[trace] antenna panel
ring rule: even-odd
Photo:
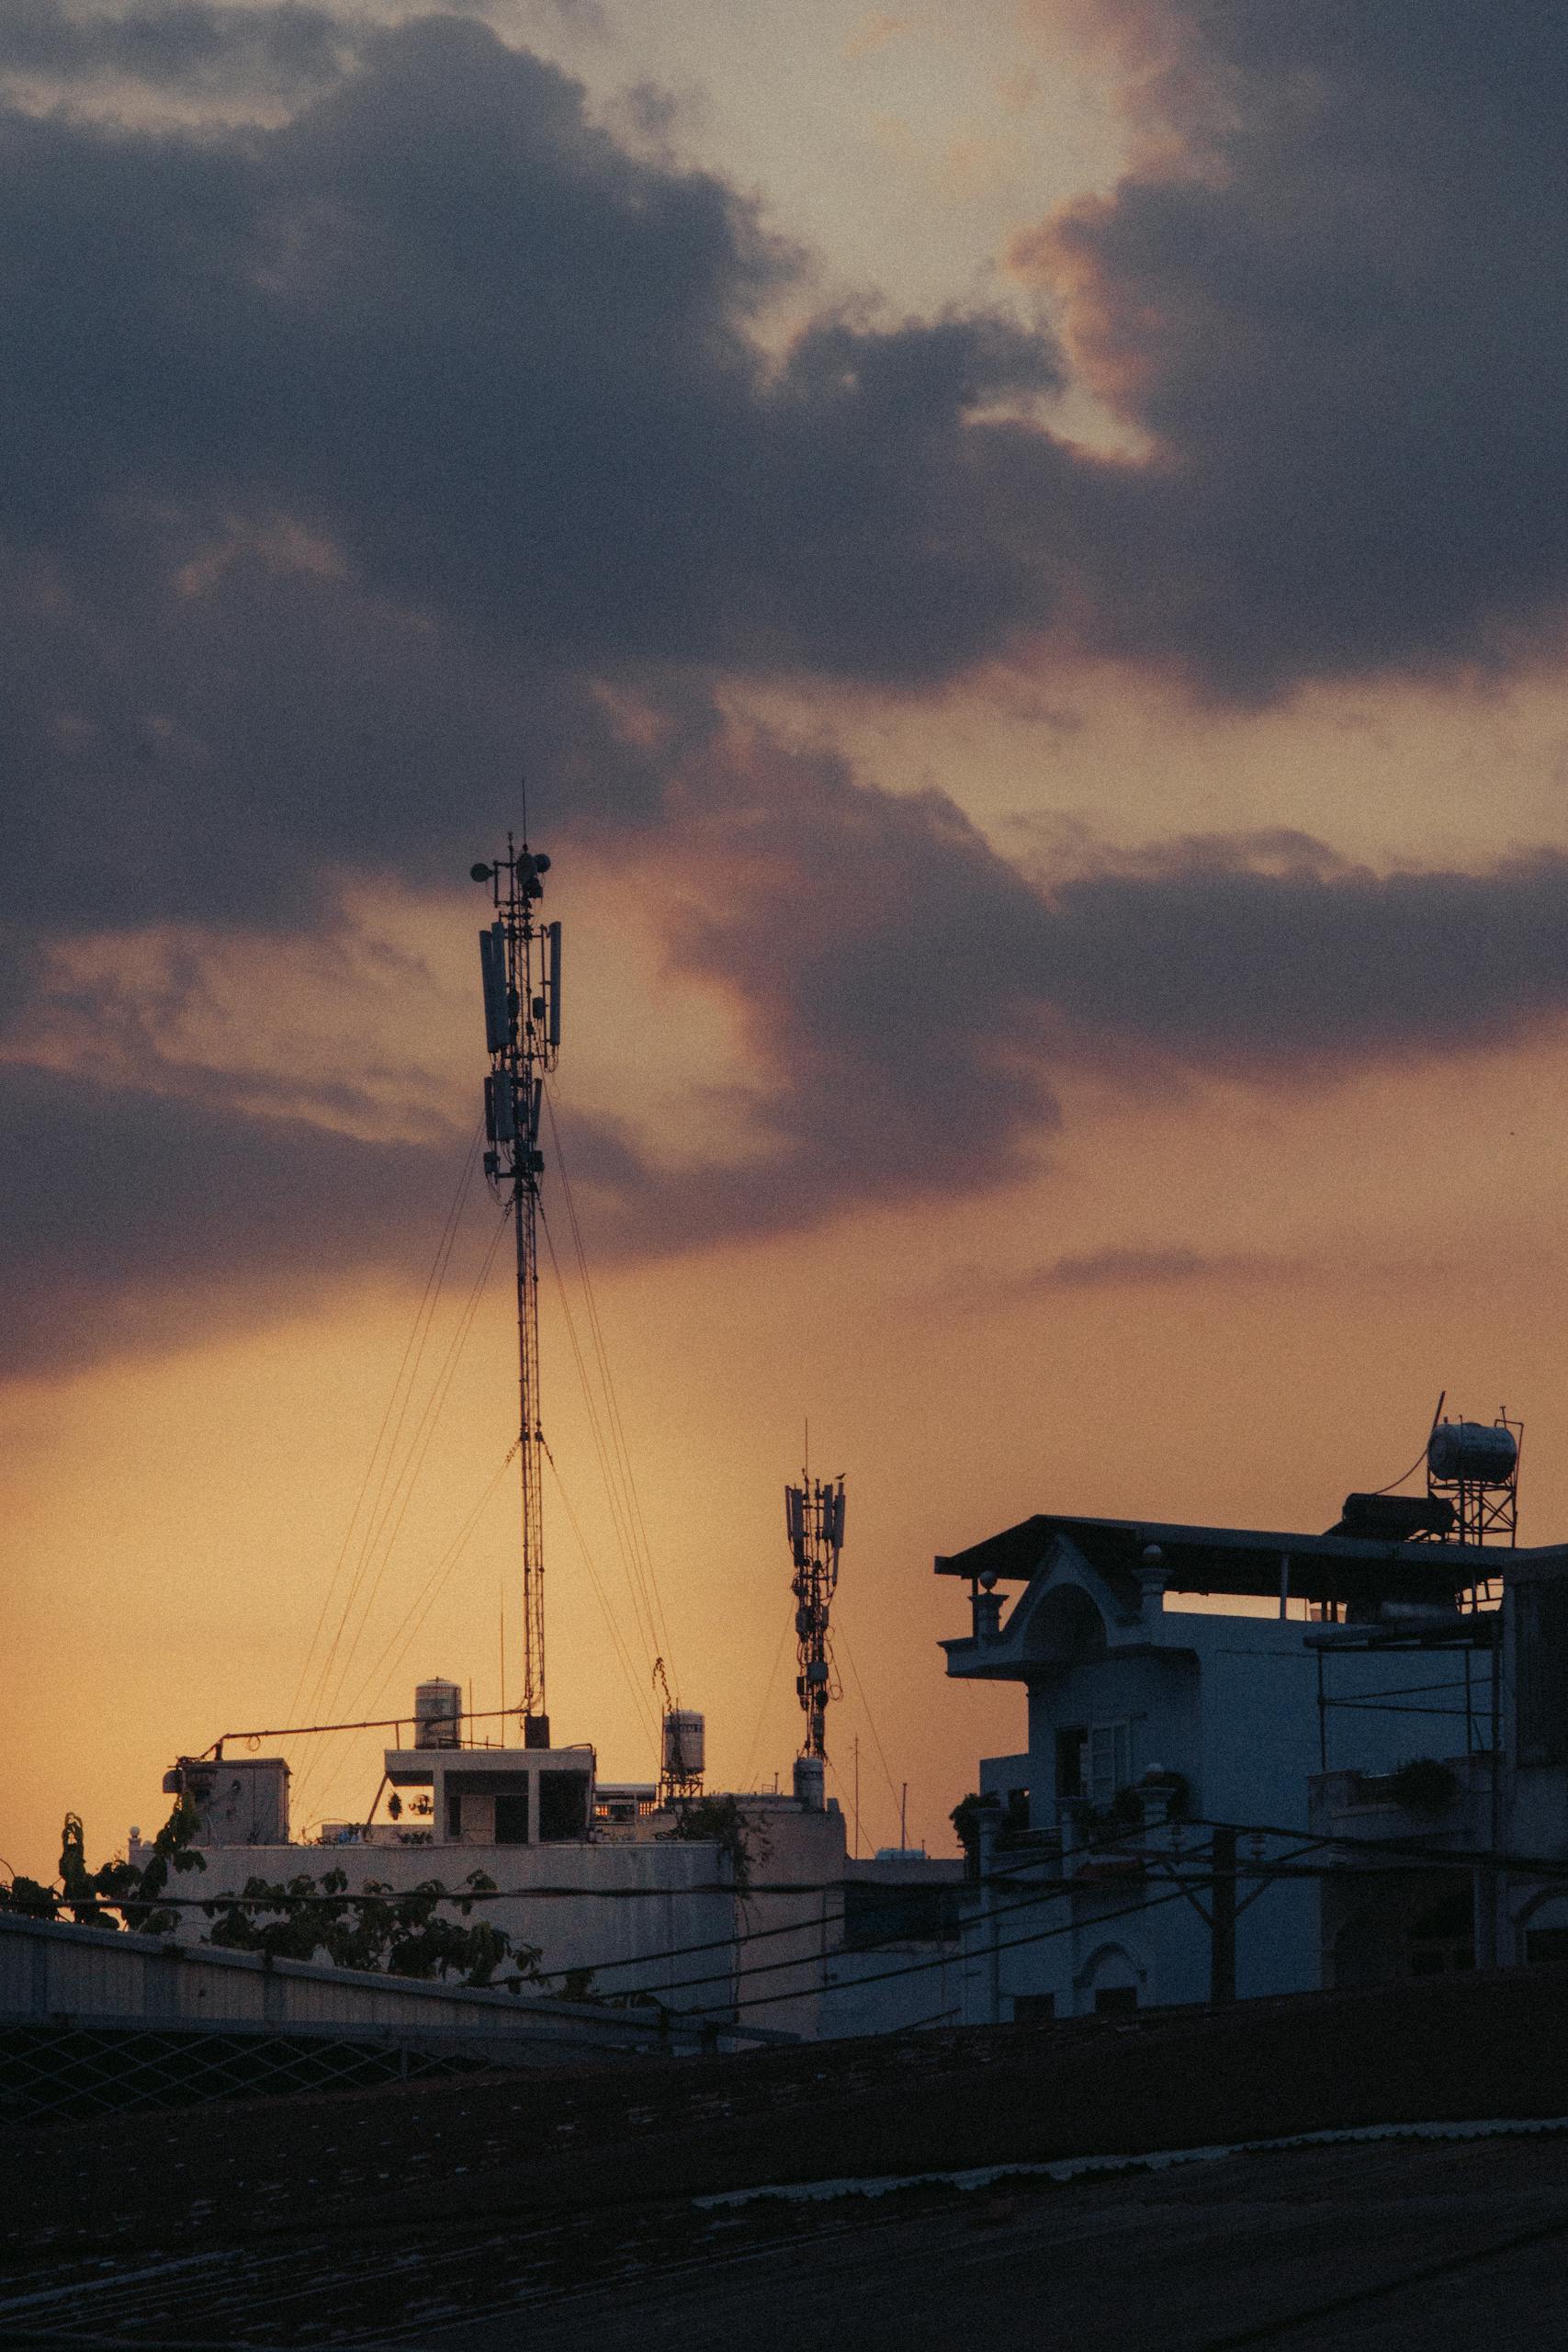
[[[559,1048],[560,1034],[561,925],[557,920],[546,926],[548,954],[547,1023],[547,1043],[552,1051]]]
[[[507,1051],[513,1041],[509,1007],[502,926],[499,922],[479,933],[487,1047],[491,1054]]]

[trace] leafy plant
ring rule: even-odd
[[[663,1836],[677,1840],[715,1844],[728,1857],[734,1886],[743,1895],[751,1891],[753,1860],[766,1860],[772,1844],[757,1823],[748,1819],[739,1801],[732,1794],[710,1794],[680,1802],[673,1826]]]
[[[991,1803],[976,1792],[970,1792],[964,1796],[953,1809],[949,1816],[964,1855],[966,1879],[978,1879],[980,1865],[980,1815]]]
[[[76,1924],[158,1934],[173,1932],[178,1916],[174,1909],[161,1901],[172,1874],[205,1869],[205,1860],[193,1845],[200,1824],[197,1808],[182,1794],[154,1840],[149,1860],[140,1866],[119,1857],[93,1870],[85,1862],[84,1825],[79,1815],[68,1813],[63,1822],[58,1888],[22,1876],[0,1890],[0,1906],[24,1917],[54,1920],[68,1912]]]
[[[331,1963],[425,1981],[452,1978],[467,1985],[513,1991],[539,1982],[540,1947],[514,1941],[487,1917],[464,1925],[446,1915],[441,1906],[455,1904],[467,1922],[478,1898],[496,1892],[493,1881],[475,1871],[456,1895],[434,1879],[402,1893],[376,1881],[351,1895],[346,1872],[333,1868],[319,1882],[306,1873],[276,1884],[253,1876],[238,1896],[217,1896],[200,1905],[213,1928],[202,1940],[220,1948],[310,1961],[323,1954]],[[178,1912],[164,1897],[171,1875],[206,1869],[205,1859],[193,1844],[199,1827],[199,1810],[182,1793],[142,1865],[118,1858],[94,1870],[85,1863],[84,1824],[73,1813],[65,1815],[58,1888],[20,1876],[0,1889],[0,1906],[24,1917],[54,1920],[68,1913],[77,1924],[166,1935],[177,1927]],[[510,1962],[511,1974],[497,1973]]]
[[[477,1871],[465,1883],[468,1894],[452,1894],[436,1879],[400,1893],[383,1882],[367,1882],[358,1894],[349,1895],[346,1872],[333,1868],[319,1882],[302,1873],[282,1884],[252,1878],[239,1898],[217,1899],[203,1907],[216,1924],[207,1940],[214,1946],[310,1962],[321,1953],[334,1965],[427,1981],[452,1976],[468,1986],[514,1989],[537,1981],[541,1947],[517,1943],[487,1918],[467,1927],[443,1915],[440,1905],[455,1902],[466,1920],[477,1896],[494,1893],[494,1882]],[[496,1972],[510,1959],[513,1974],[499,1980]]]

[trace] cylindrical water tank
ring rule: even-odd
[[[700,1711],[676,1708],[666,1711],[663,1720],[663,1747],[664,1772],[668,1778],[678,1780],[700,1778],[705,1770],[705,1717]]]
[[[459,1746],[462,1708],[461,1686],[440,1677],[420,1682],[415,1690],[415,1747],[442,1749]]]
[[[818,1811],[825,1809],[825,1766],[822,1758],[800,1755],[794,1761],[794,1793],[796,1800],[805,1809]]]
[[[1464,1421],[1444,1422],[1433,1429],[1427,1449],[1427,1464],[1432,1476],[1441,1482],[1464,1481],[1492,1487],[1506,1486],[1514,1476],[1517,1457],[1517,1442],[1508,1428]]]

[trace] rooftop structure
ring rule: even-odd
[[[968,1584],[972,1629],[943,1645],[952,1679],[1020,1682],[1027,1695],[1027,1748],[982,1764],[977,1882],[967,1902],[965,2014],[970,2020],[1304,1989],[1384,1973],[1539,1956],[1557,1912],[1529,1928],[1530,1905],[1559,1904],[1568,1950],[1568,1545],[1517,1546],[1517,1424],[1435,1423],[1426,1495],[1351,1495],[1325,1534],[1041,1513],[935,1562],[936,1574]],[[1562,1881],[1501,1868],[1502,1856],[1564,1857]],[[1482,1481],[1492,1502],[1456,1489]]]

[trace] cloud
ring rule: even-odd
[[[629,152],[591,119],[580,85],[471,20],[425,17],[388,31],[301,8],[69,11],[35,0],[0,28],[0,58],[59,78],[298,74],[283,120],[140,130],[70,109],[0,108],[0,289],[14,357],[0,384],[0,765],[11,806],[0,889],[0,1010],[24,1015],[57,943],[167,925],[321,933],[348,877],[448,878],[507,824],[524,762],[558,846],[631,860],[669,909],[671,968],[728,1010],[750,1058],[740,1156],[679,1171],[610,1122],[582,1131],[584,1175],[610,1247],[632,1254],[787,1229],[861,1207],[1015,1182],[1050,1148],[1066,1079],[1085,1068],[1134,1088],[1174,1072],[1293,1084],[1526,1038],[1568,1006],[1568,865],[1525,850],[1487,871],[1371,871],[1303,836],[1173,842],[1026,874],[941,795],[875,791],[838,760],[727,724],[726,684],[778,669],[929,688],[991,657],[1107,648],[1245,700],[1314,676],[1498,658],[1555,622],[1563,583],[1564,450],[1552,409],[1567,248],[1555,155],[1565,64],[1545,11],[1155,1],[1116,12],[1144,36],[1134,77],[1146,142],[1111,196],[1074,206],[1020,244],[1019,263],[1063,290],[1075,352],[1146,454],[1096,458],[1043,424],[1065,366],[1051,339],[978,311],[915,322],[842,309],[808,316],[808,264],[722,178]],[[400,1145],[388,1160],[260,1097],[171,1075],[150,1043],[142,1080],[115,1091],[116,1160],[85,1075],[8,1069],[16,1339],[52,1363],[103,1340],[133,1346],[160,1299],[238,1301],[224,1257],[246,1217],[258,1298],[299,1295],[310,1267],[391,1263],[442,1190],[442,1144]],[[101,1166],[117,1219],[102,1317],[86,1317],[77,1199],[44,1172]],[[333,1205],[384,1182],[389,1207],[351,1228]]]
[[[999,1287],[1008,1297],[1156,1287],[1161,1288],[1300,1277],[1302,1261],[1248,1252],[1207,1252],[1179,1245],[1163,1247],[1118,1246],[1062,1257],[1013,1277]]]
[[[136,501],[209,532],[230,515],[254,531],[286,519],[317,538],[364,589],[560,664],[693,661],[915,677],[953,672],[1018,628],[1045,594],[1035,550],[1009,520],[1020,451],[1049,463],[1051,447],[978,413],[1052,389],[1058,370],[1049,345],[995,316],[879,325],[832,316],[815,321],[775,364],[752,334],[761,312],[799,277],[800,255],[763,231],[754,209],[715,176],[632,156],[587,119],[581,85],[475,24],[443,17],[367,38],[363,66],[274,129],[131,134],[98,121],[11,113],[0,126],[0,290],[22,359],[8,374],[0,497],[18,544],[58,548]]]
[[[10,0],[0,18],[0,75],[28,77],[66,86],[96,79],[142,84],[160,91],[208,96],[248,89],[287,101],[315,92],[341,76],[363,33],[367,21],[300,0],[257,0],[257,5],[219,6],[217,0],[141,0],[118,9],[86,9],[62,0]]]
[[[7,1249],[0,1272],[0,1374],[61,1374],[106,1356],[175,1349],[315,1304],[324,1284],[392,1272],[406,1279],[412,1263],[431,1254],[461,1160],[460,1146],[364,1143],[300,1119],[258,1117],[224,1103],[87,1082],[85,1075],[11,1066],[0,1068],[0,1152],[4,1156]]]
[[[1256,1085],[1326,1088],[1340,1077],[1534,1039],[1568,1014],[1568,856],[1539,851],[1482,872],[1371,872],[1304,836],[1276,833],[1156,843],[1136,856],[1075,844],[1072,868],[1054,877],[1025,876],[941,793],[898,796],[864,785],[840,761],[692,716],[664,725],[644,711],[640,750],[663,795],[640,831],[610,821],[593,838],[596,855],[625,858],[661,920],[671,979],[715,998],[738,1031],[749,1081],[727,1105],[739,1150],[703,1157],[677,1138],[567,1112],[572,1174],[600,1256],[639,1261],[808,1228],[872,1205],[961,1199],[1019,1182],[1041,1167],[1062,1124],[1066,1082],[1086,1071],[1131,1091],[1224,1073]],[[96,1068],[0,1073],[0,1119],[6,1124],[11,1361],[63,1365],[106,1346],[165,1345],[169,1331],[308,1297],[312,1283],[420,1263],[460,1150],[445,1130],[384,1146],[331,1131],[376,1109],[321,1085],[159,1061],[148,1043],[145,1086],[105,1084]],[[1037,1272],[1029,1286],[1058,1289],[1267,1276],[1267,1264],[1160,1245],[1108,1245]],[[84,1193],[106,1203],[107,1237],[82,1229]]]
[[[1562,519],[1568,467],[1555,390],[1567,360],[1568,189],[1559,165],[1568,70],[1557,11],[1537,0],[1490,11],[1460,0],[1372,0],[1350,9],[1337,0],[1106,0],[1084,13],[1120,36],[1140,148],[1133,167],[1108,197],[1079,199],[1018,242],[1014,262],[1063,294],[1071,346],[1083,373],[1145,442],[1145,458],[1102,471],[1095,547],[1085,561],[1094,634],[1108,650],[1181,665],[1219,693],[1255,698],[1307,678],[1492,664],[1559,639],[1568,561]]]
[[[721,179],[630,154],[588,119],[580,85],[471,21],[425,17],[389,32],[290,8],[79,16],[37,1],[9,29],[12,55],[85,65],[157,28],[169,68],[235,40],[332,49],[322,27],[345,24],[346,69],[279,124],[131,130],[111,119],[0,107],[0,291],[14,355],[0,388],[0,769],[16,808],[0,910],[24,934],[6,953],[24,974],[29,933],[178,918],[311,923],[346,870],[425,878],[502,818],[521,757],[555,811],[637,827],[661,789],[635,741],[605,717],[607,690],[709,723],[713,678],[728,667],[796,665],[908,679],[949,673],[1009,637],[1044,590],[1010,482],[1031,435],[988,413],[1055,381],[1050,346],[989,316],[886,324],[827,314],[775,351],[756,332],[775,299],[802,292],[801,261]]]

